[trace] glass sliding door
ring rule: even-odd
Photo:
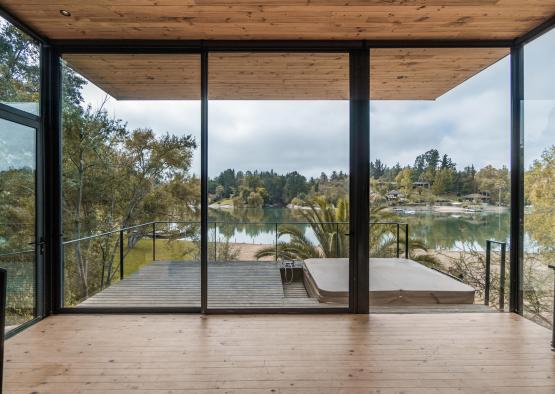
[[[208,308],[253,310],[264,309],[347,308],[349,298],[349,55],[344,53],[210,53],[208,63],[208,137],[209,210],[208,247]]]
[[[371,308],[378,310],[432,308],[452,308],[478,311],[492,308],[500,310],[508,307],[508,249],[510,214],[510,80],[508,48],[377,48],[370,51],[370,219],[370,278]]]
[[[6,331],[9,332],[37,317],[39,311],[38,284],[38,273],[43,253],[41,210],[41,167],[38,152],[39,131],[40,119],[39,115],[40,83],[40,46],[10,23],[0,17],[0,118],[0,267],[7,271]]]
[[[63,152],[64,306],[72,308],[127,309],[196,311],[200,307],[200,55],[193,54],[64,54],[63,59],[63,101],[62,116]]]
[[[553,271],[547,266],[555,263],[555,97],[555,80],[552,73],[555,68],[555,29],[524,46],[524,101],[523,105],[524,127],[524,196],[525,200],[524,219],[523,301],[523,315],[545,327],[552,327],[553,299]]]
[[[36,247],[38,238],[36,218],[37,212],[37,161],[36,148],[37,132],[34,128],[2,119],[0,121],[0,267],[6,269],[8,274],[7,288],[6,329],[8,331],[36,317],[37,299],[37,260],[42,249]]]

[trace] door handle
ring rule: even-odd
[[[40,255],[44,255],[45,247],[46,243],[42,237],[41,237],[39,241],[40,242],[30,242],[29,245],[33,245],[38,248],[38,250]]]

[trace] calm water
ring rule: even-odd
[[[423,240],[429,248],[456,249],[471,245],[479,249],[484,248],[486,239],[493,239],[501,241],[508,241],[510,217],[508,212],[499,213],[495,212],[467,213],[454,214],[449,213],[417,212],[413,214],[398,214],[398,221],[409,223],[409,229],[411,236]],[[251,223],[300,223],[306,221],[300,213],[284,208],[240,208],[242,209],[224,210],[214,209],[210,210],[210,220],[230,223],[234,225],[218,225],[215,232],[218,239],[229,237],[231,242],[266,244],[271,244],[275,242],[275,225],[255,224]],[[306,236],[314,241],[314,237],[308,225],[297,224],[305,230]],[[214,235],[214,229],[210,233]]]

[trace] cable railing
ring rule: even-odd
[[[29,249],[27,250],[17,251],[5,253],[1,253],[0,256],[0,258],[15,256],[23,254],[35,253],[35,249]]]
[[[173,225],[200,225],[200,221],[153,221],[113,230],[69,240],[63,241],[64,246],[110,236],[118,233],[119,273],[119,278],[123,279],[125,275],[125,233],[143,228],[149,228],[141,237],[148,236],[152,239],[152,260],[156,261],[157,257],[156,242],[160,235],[160,228],[156,227],[162,224]],[[335,237],[337,257],[339,257],[340,249],[339,244],[341,236],[347,236],[341,227],[349,224],[349,222],[320,222],[316,223],[306,222],[243,222],[209,221],[209,228],[213,227],[214,237],[214,255],[217,256],[217,242],[218,228],[222,226],[265,226],[269,228],[273,228],[274,236],[273,242],[276,248],[275,258],[277,261],[279,253],[278,248],[281,235],[279,231],[281,226],[335,226]],[[408,223],[393,222],[370,222],[369,226],[380,225],[384,225],[395,226],[394,237],[395,235],[395,256],[400,258],[402,240],[400,231],[404,230],[404,257],[409,258],[409,242],[405,241],[409,239],[409,227]]]

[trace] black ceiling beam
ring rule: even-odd
[[[17,17],[11,13],[2,6],[0,6],[0,16],[16,27],[34,40],[42,44],[48,44],[48,39],[34,30],[24,23]]]
[[[250,52],[339,52],[367,47],[374,48],[510,48],[513,44],[514,40],[109,40],[101,39],[99,40],[51,40],[52,44],[60,53],[197,53],[203,50],[218,52]]]

